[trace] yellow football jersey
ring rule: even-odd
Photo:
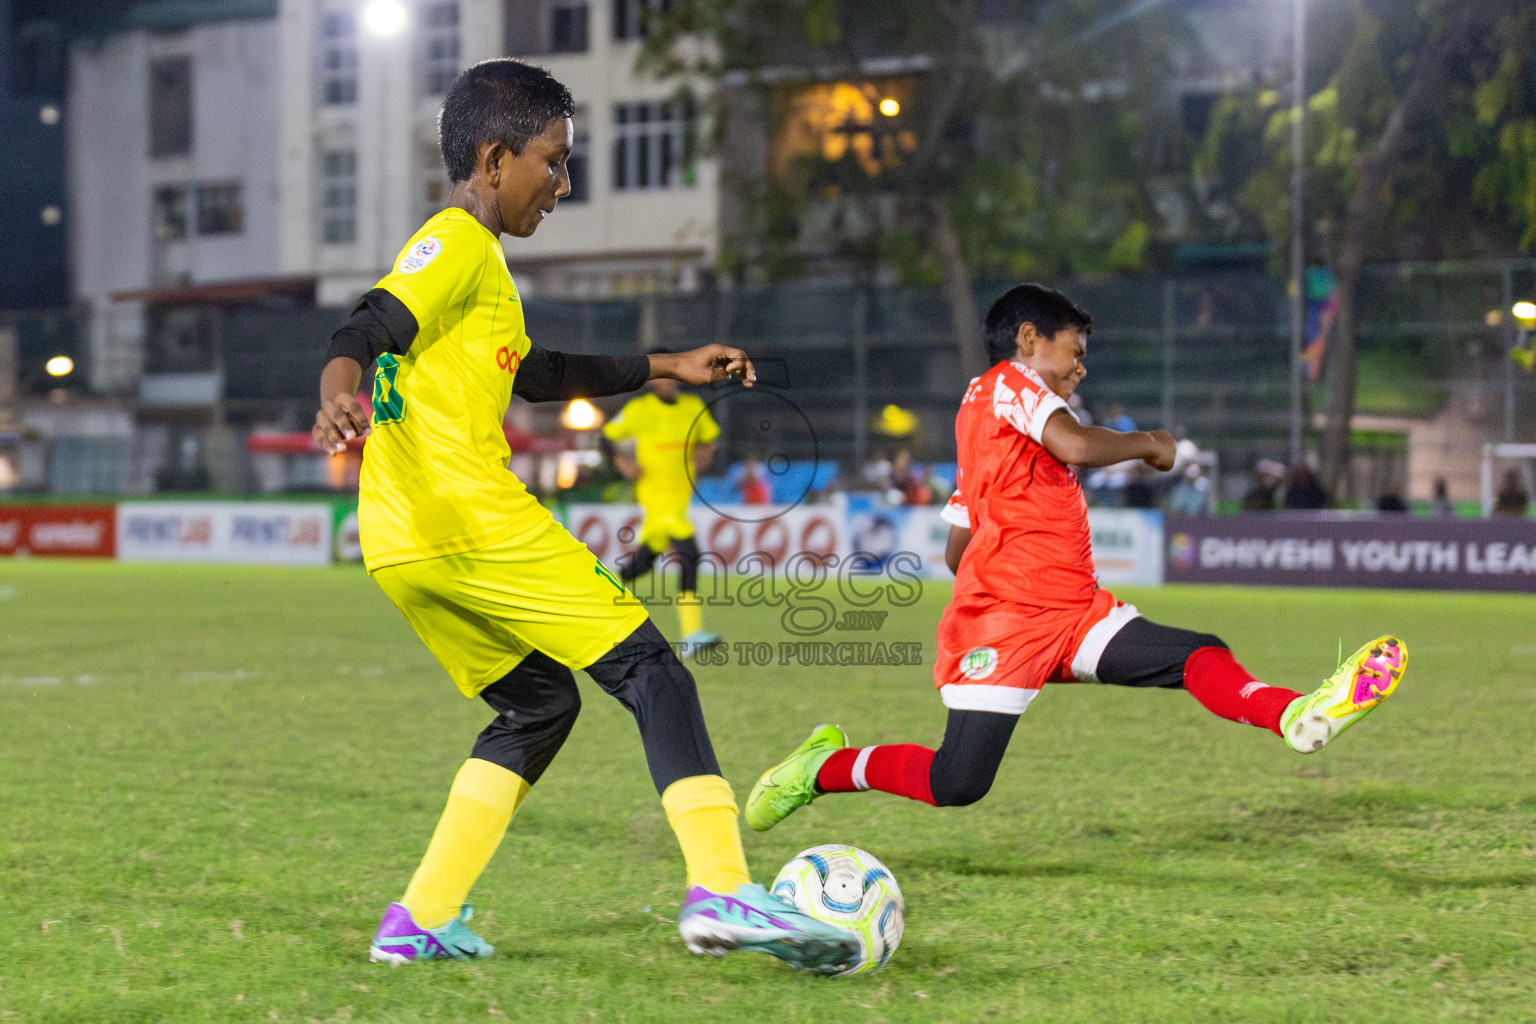
[[[502,426],[515,376],[530,347],[519,297],[498,240],[466,211],[450,207],[430,219],[405,246],[393,270],[376,284],[407,305],[420,329],[405,355],[379,355],[373,395],[373,426],[361,469],[358,519],[361,545],[368,570],[505,543],[545,526],[552,517],[507,468],[510,452]]]
[[[628,401],[618,415],[604,426],[604,433],[612,442],[633,438],[636,442],[636,459],[642,474],[636,485],[636,500],[648,511],[670,511],[687,508],[692,490],[689,461],[692,457],[692,445],[714,443],[721,431],[702,400],[694,394],[680,393],[675,403],[667,403],[651,392]]]

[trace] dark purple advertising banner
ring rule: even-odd
[[[1165,529],[1167,548],[1166,572],[1168,581],[1278,585],[1520,591],[1536,592],[1536,521],[1517,519],[1466,520],[1417,518],[1407,515],[1358,516],[1336,513],[1276,513],[1206,518],[1168,517]]]

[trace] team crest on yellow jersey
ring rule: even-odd
[[[406,406],[404,398],[395,386],[399,367],[398,358],[392,354],[385,353],[378,356],[372,400],[373,410],[373,423],[379,426],[403,421],[406,414]]]

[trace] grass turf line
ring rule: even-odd
[[[693,958],[674,932],[683,869],[627,713],[581,676],[586,706],[566,748],[527,802],[474,896],[477,928],[499,948],[491,961],[391,969],[365,963],[367,941],[385,904],[399,895],[429,836],[453,774],[490,712],[461,696],[362,571],[129,566],[35,560],[0,566],[0,1021],[966,1021],[1295,1021],[1530,1020],[1536,999],[1536,786],[1529,766],[1536,730],[1529,596],[1176,587],[1123,593],[1153,619],[1219,633],[1261,678],[1305,689],[1332,669],[1334,653],[1390,629],[1409,641],[1412,663],[1403,689],[1371,720],[1317,756],[1290,754],[1275,736],[1212,718],[1184,693],[1052,686],[1023,720],[991,796],[974,808],[940,811],[879,794],[828,797],[746,845],[756,878],[765,881],[796,851],[820,841],[868,847],[895,871],[909,900],[908,933],[887,971],[841,982],[795,975],[765,957]],[[716,747],[737,794],[821,720],[841,722],[855,743],[939,740],[944,713],[929,683],[934,626],[948,588],[931,585],[915,607],[894,610],[878,633],[828,635],[825,639],[922,641],[922,668],[710,667],[697,672]],[[706,622],[732,640],[787,640],[772,610],[708,609]],[[676,615],[663,607],[656,618],[670,636]]]

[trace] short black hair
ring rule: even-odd
[[[570,90],[542,68],[511,58],[497,58],[476,64],[461,73],[445,97],[439,119],[440,148],[451,181],[467,181],[473,173],[481,143],[489,141],[503,144],[515,155],[520,155],[529,140],[543,133],[553,120],[574,116],[575,106]]]
[[[1050,336],[1064,329],[1075,327],[1085,333],[1092,333],[1093,317],[1057,290],[1035,283],[1022,283],[1011,288],[992,304],[985,319],[984,336],[989,362],[993,365],[1013,357],[1017,350],[1017,334],[1023,323],[1032,323],[1040,334]]]

